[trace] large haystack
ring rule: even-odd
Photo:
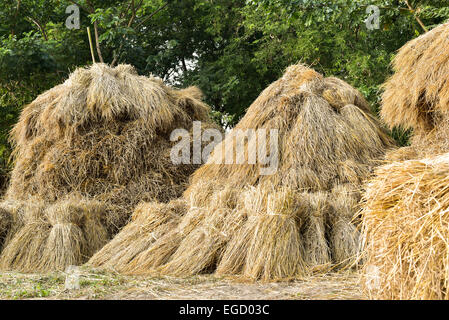
[[[192,129],[192,121],[197,120],[209,124],[209,109],[201,100],[201,93],[195,88],[177,90],[167,86],[158,78],[139,76],[131,66],[123,65],[113,68],[98,63],[89,68],[76,70],[66,82],[44,93],[24,109],[19,121],[12,131],[15,165],[12,173],[10,185],[0,209],[0,246],[4,240],[4,247],[0,257],[0,268],[24,271],[44,271],[64,268],[68,265],[82,264],[99,249],[126,223],[133,208],[141,201],[155,201],[166,202],[181,195],[195,166],[173,164],[170,158],[170,151],[174,143],[169,140],[172,130],[179,128]]]
[[[90,260],[91,265],[114,269],[122,273],[141,274],[157,273],[184,276],[214,271],[220,275],[238,275],[250,279],[274,280],[300,276],[314,270],[328,270],[333,266],[349,265],[358,251],[359,235],[353,220],[360,196],[360,185],[378,163],[387,149],[394,145],[371,114],[367,103],[359,92],[338,78],[326,78],[302,65],[295,65],[288,68],[283,77],[268,87],[250,107],[245,116],[236,127],[214,151],[206,164],[195,172],[191,184],[181,199],[167,204],[150,203],[139,206],[134,213],[133,220],[109,243]],[[239,134],[239,130],[278,129],[278,165],[272,174],[262,173],[266,166],[259,161],[251,165],[249,159],[252,151],[267,149],[273,151],[277,145],[256,141],[255,135],[243,140]],[[246,152],[235,155],[236,137],[239,142],[243,142]],[[225,164],[225,160],[235,157],[234,164]],[[277,158],[274,151],[269,160]]]
[[[400,50],[394,61],[395,74],[384,86],[382,113],[384,120],[392,127],[397,126],[414,129],[410,146],[391,152],[388,157],[393,163],[377,169],[375,176],[368,186],[362,211],[365,242],[366,247],[363,256],[366,260],[362,281],[371,297],[381,299],[449,299],[448,290],[449,271],[447,239],[449,239],[447,231],[448,224],[447,209],[449,202],[447,195],[449,161],[447,156],[436,157],[449,151],[449,50],[449,23],[438,27],[420,37],[409,42]]]
[[[366,260],[362,284],[371,298],[380,299],[449,299],[449,154],[421,160],[411,160],[393,163],[378,169],[375,178],[368,186],[365,197],[366,203],[363,211],[364,217],[364,236],[366,243]]]
[[[414,133],[412,140],[413,151],[406,156],[405,149],[402,153],[405,158],[410,158],[418,156],[423,157],[438,153],[444,153],[449,151],[449,52],[449,23],[446,23],[419,37],[407,43],[399,52],[395,58],[393,65],[395,73],[384,85],[384,93],[382,99],[382,107],[381,114],[384,121],[392,127],[398,126],[408,129],[413,129]]]

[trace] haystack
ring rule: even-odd
[[[214,150],[207,163],[195,172],[190,185],[181,198],[166,205],[153,202],[141,205],[135,211],[131,222],[109,243],[90,260],[89,264],[130,274],[161,274],[183,276],[214,272],[219,275],[242,276],[247,279],[268,281],[301,276],[315,270],[328,270],[333,267],[350,265],[357,252],[359,236],[354,219],[360,195],[360,185],[393,143],[371,114],[369,105],[359,92],[343,81],[336,78],[326,78],[301,64],[289,67],[283,77],[268,87],[250,107],[241,121]],[[244,139],[239,135],[247,129],[267,129],[270,137],[264,141],[252,135]],[[251,156],[256,149],[269,158],[252,162]],[[273,172],[264,171],[275,159],[279,160]],[[237,144],[243,144],[245,152],[235,153]]]
[[[384,86],[382,117],[392,127],[397,126],[413,129],[413,135],[410,146],[391,152],[387,157],[394,162],[378,169],[374,178],[368,185],[362,212],[365,247],[363,256],[366,261],[363,272],[362,282],[370,297],[378,299],[448,299],[448,253],[447,242],[448,238],[447,228],[449,221],[447,214],[448,201],[447,194],[449,159],[447,155],[438,157],[449,152],[449,51],[449,24],[444,24],[408,43],[400,50],[394,61],[395,74]]]
[[[0,211],[0,239],[4,240],[3,250],[0,256],[0,268],[29,272],[63,269],[68,265],[82,264],[108,241],[127,222],[134,207],[141,201],[153,201],[166,202],[180,196],[187,186],[188,178],[197,166],[193,165],[174,165],[170,158],[170,151],[175,142],[170,142],[170,134],[174,129],[183,128],[191,131],[193,121],[197,120],[212,126],[209,117],[209,109],[201,100],[201,92],[195,88],[177,90],[167,86],[158,78],[139,76],[131,66],[122,64],[114,69],[99,63],[85,69],[77,69],[66,82],[44,93],[24,109],[11,135],[14,148],[14,166],[9,187]]]
[[[365,197],[366,202],[364,210],[364,238],[366,242],[366,260],[362,284],[371,298],[382,299],[449,299],[449,154],[420,160],[411,160],[392,163],[377,170],[375,179],[369,184]]]
[[[382,106],[381,115],[384,121],[391,127],[401,127],[405,129],[413,129],[412,148],[401,150],[402,158],[426,157],[436,154],[441,154],[449,151],[449,50],[449,23],[446,23],[419,37],[407,43],[398,53],[393,62],[395,73],[384,85],[384,93],[382,97]],[[397,153],[395,158],[401,158]]]

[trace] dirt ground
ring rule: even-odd
[[[358,277],[355,273],[337,274],[310,277],[306,279],[288,282],[268,283],[247,283],[233,279],[226,279],[209,276],[198,276],[186,278],[153,277],[131,277],[82,267],[77,271],[79,282],[79,289],[66,289],[66,279],[69,274],[62,272],[42,275],[36,274],[0,273],[0,299],[82,299],[154,300],[163,299],[183,299],[187,300],[204,299],[217,299],[221,300],[232,299],[247,299],[252,300],[265,299],[269,300],[276,299],[314,300],[319,299],[365,299],[358,285]]]

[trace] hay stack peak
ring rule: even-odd
[[[44,93],[23,109],[19,121],[12,130],[11,138],[14,149],[14,167],[9,188],[6,194],[1,216],[0,231],[0,238],[5,239],[0,258],[0,268],[24,271],[44,271],[64,268],[69,264],[82,264],[126,223],[133,208],[141,201],[157,201],[166,202],[181,195],[187,183],[188,177],[197,166],[191,165],[174,165],[169,157],[172,144],[169,134],[175,129],[181,128],[191,130],[193,121],[198,120],[210,125],[208,106],[201,101],[201,92],[195,88],[180,90],[166,86],[160,79],[138,75],[134,68],[128,65],[122,65],[112,68],[104,64],[95,64],[87,68],[79,68],[71,74],[67,81]],[[15,221],[7,233],[1,229],[9,221]]]
[[[421,36],[409,42],[400,49],[393,62],[394,74],[383,86],[382,106],[381,115],[384,121],[391,127],[399,126],[408,129],[413,129],[414,133],[412,144],[416,144],[418,153],[422,156],[427,156],[440,152],[444,153],[449,151],[449,132],[448,128],[449,100],[449,53],[447,49],[449,45],[449,22],[437,27]]]
[[[301,276],[313,270],[328,270],[332,267],[351,264],[358,248],[358,232],[353,221],[360,195],[360,185],[382,158],[386,150],[394,147],[392,141],[370,113],[368,104],[361,94],[345,82],[335,78],[327,78],[301,64],[289,67],[283,77],[269,86],[255,101],[239,123],[214,150],[207,163],[194,173],[191,183],[182,198],[168,204],[148,203],[137,208],[130,223],[107,245],[90,260],[91,265],[112,268],[120,272],[138,274],[158,273],[183,276],[212,272],[222,275],[238,275],[251,279],[273,280]],[[252,163],[248,161],[250,153],[261,146],[271,151],[278,150],[278,163],[273,174],[261,174],[261,169],[268,165],[264,162]],[[276,146],[270,142],[262,143],[253,136],[239,140],[239,132],[247,130],[277,130]],[[226,165],[226,155],[233,155],[239,142],[246,146],[241,161]]]

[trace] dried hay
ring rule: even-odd
[[[77,69],[66,82],[44,93],[24,109],[11,135],[14,148],[14,166],[3,206],[14,217],[6,202],[22,208],[23,214],[22,225],[16,226],[14,232],[9,232],[0,257],[0,268],[21,271],[34,271],[63,270],[68,265],[76,265],[84,263],[125,225],[134,207],[141,201],[155,201],[166,202],[180,196],[185,189],[189,176],[197,166],[193,165],[174,165],[170,158],[170,151],[175,142],[170,141],[170,133],[177,128],[191,130],[193,120],[203,121],[203,126],[213,126],[209,118],[209,109],[201,100],[201,92],[195,88],[177,90],[167,86],[158,78],[139,76],[131,66],[122,64],[114,69],[99,63],[85,69]],[[25,204],[35,199],[41,208],[36,212]]]
[[[360,195],[360,183],[369,175],[388,149],[394,147],[392,141],[371,114],[367,103],[360,93],[338,78],[326,78],[302,65],[295,65],[288,68],[284,76],[268,87],[250,107],[245,116],[222,144],[217,145],[207,163],[197,170],[188,189],[184,192],[183,199],[187,205],[184,214],[179,214],[177,227],[159,237],[146,242],[147,247],[140,247],[140,241],[158,231],[161,226],[143,232],[139,231],[163,209],[152,206],[146,207],[145,221],[135,220],[89,261],[92,266],[111,268],[123,273],[138,274],[164,274],[182,276],[214,272],[220,275],[239,276],[252,280],[275,280],[302,276],[314,270],[328,270],[336,265],[345,266],[352,264],[358,245],[358,238],[352,217],[358,211],[357,200]],[[235,148],[238,129],[279,129],[279,167],[274,175],[261,175],[264,164],[226,164],[224,160]],[[244,160],[248,160],[249,152],[255,148],[271,147],[257,145],[253,139],[244,139],[245,151]],[[133,252],[133,260],[117,262],[116,258],[127,254]]]
[[[398,126],[407,129],[412,128],[414,132],[412,144],[421,158],[449,151],[449,127],[447,123],[449,112],[449,53],[447,49],[449,45],[449,23],[446,23],[409,42],[401,48],[394,60],[393,65],[395,73],[383,86],[385,91],[382,97],[382,106],[381,115],[385,122],[392,127]]]
[[[117,235],[114,239],[103,248],[104,256],[109,256],[108,260],[98,262],[112,268],[117,265],[125,265],[129,263],[135,258],[138,253],[147,248],[153,243],[176,226],[187,207],[183,200],[174,200],[168,204],[154,203],[141,203],[136,209],[132,217],[132,222],[125,226],[122,232]],[[118,254],[115,251],[115,246],[125,246],[128,241],[132,241],[133,246],[127,246],[127,251],[123,251]]]
[[[376,172],[376,177],[368,184],[363,211],[363,233],[366,244],[363,286],[372,299],[449,299],[449,247],[448,243],[449,233],[449,155],[419,160],[396,162],[379,168]]]
[[[384,86],[382,117],[391,127],[400,126],[407,129],[412,127],[414,135],[411,140],[411,145],[388,153],[387,157],[392,163],[378,169],[374,178],[369,182],[364,199],[362,215],[365,250],[361,258],[366,261],[363,271],[363,284],[365,289],[372,298],[381,299],[448,299],[447,275],[448,265],[446,209],[448,200],[446,194],[448,158],[446,154],[449,150],[449,54],[446,49],[449,45],[449,24],[444,24],[405,45],[399,52],[394,61],[395,74]]]

